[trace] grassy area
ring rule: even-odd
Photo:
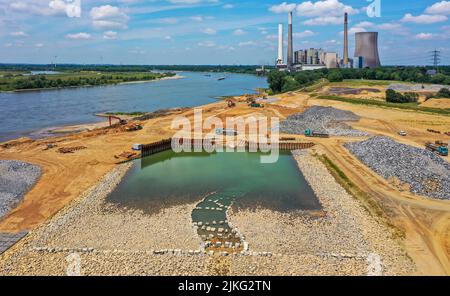
[[[403,231],[402,231],[390,222],[383,209],[372,197],[363,191],[350,180],[342,170],[325,155],[317,156],[317,158],[324,164],[330,173],[341,186],[353,197],[359,201],[362,205],[373,217],[386,225],[390,227],[395,231],[395,235],[400,238],[404,238],[405,235]]]
[[[361,99],[346,98],[332,95],[323,95],[318,97],[319,99],[339,101],[353,104],[366,105],[388,108],[394,108],[406,110],[418,111],[436,114],[445,115],[447,116],[450,115],[450,109],[443,109],[427,107],[420,106],[418,103],[390,103],[382,101],[373,100]]]
[[[306,87],[302,89],[299,90],[301,91],[310,92],[314,92],[325,86],[329,84],[329,81],[326,79],[322,79],[318,81],[309,86]]]
[[[75,72],[71,71],[67,71],[56,74],[45,74],[25,76],[19,75],[7,75],[0,76],[0,91],[11,91],[35,89],[58,88],[82,86],[91,86],[115,84],[127,82],[140,81],[149,81],[165,77],[169,77],[176,74],[170,73],[135,72],[106,72],[84,71]]]
[[[331,87],[355,87],[370,86],[368,87],[377,86],[388,86],[392,84],[398,83],[407,84],[407,82],[394,81],[382,80],[373,80],[353,79],[347,79],[349,80],[345,80],[342,82],[335,82],[330,84]]]

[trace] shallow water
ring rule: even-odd
[[[226,195],[225,192],[232,193],[236,208],[253,208],[257,206],[283,212],[289,212],[299,210],[316,210],[321,208],[320,204],[298,168],[293,156],[288,152],[281,152],[279,159],[275,164],[260,164],[260,153],[230,153],[226,152],[209,154],[205,153],[181,153],[177,154],[171,151],[166,151],[136,161],[132,168],[112,194],[108,197],[108,201],[124,207],[140,209],[151,213],[173,205],[197,202],[198,203],[211,193]],[[200,220],[223,220],[218,210],[214,217],[203,218]]]
[[[0,93],[0,142],[23,136],[34,136],[40,137],[41,133],[33,133],[40,130],[62,126],[103,121],[105,119],[94,116],[96,113],[109,112],[117,112],[154,111],[160,109],[179,107],[192,107],[214,102],[218,96],[235,95],[253,92],[256,88],[267,87],[266,78],[252,75],[215,73],[208,77],[203,73],[181,72],[182,79],[155,81],[144,83],[127,84],[93,87],[89,87],[10,93]],[[227,76],[226,80],[218,81],[217,77]]]

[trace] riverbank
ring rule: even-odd
[[[388,237],[386,249],[379,240],[372,238],[377,235],[378,223],[351,209],[352,204],[348,197],[339,197],[339,204],[350,204],[336,214],[331,206],[330,216],[321,221],[340,222],[338,226],[349,231],[339,231],[333,225],[323,224],[324,234],[317,236],[333,247],[322,246],[323,254],[312,253],[307,241],[297,234],[298,243],[282,236],[277,240],[274,234],[269,233],[272,249],[266,250],[262,236],[255,234],[256,240],[250,243],[251,254],[244,256],[205,256],[198,254],[164,252],[160,254],[153,254],[147,250],[133,250],[118,248],[102,252],[78,251],[86,267],[86,274],[101,274],[108,270],[113,274],[246,274],[254,275],[277,274],[364,274],[367,270],[366,266],[367,252],[379,253],[382,257],[383,267],[383,271],[389,274],[404,274],[410,272],[420,274],[448,274],[448,243],[450,204],[444,201],[429,200],[397,189],[357,160],[341,145],[354,140],[343,137],[333,137],[329,139],[312,139],[321,150],[367,195],[374,197],[373,202],[377,203],[388,221],[404,232],[398,245],[405,248],[417,267],[417,271],[409,270],[409,264],[403,265],[403,261],[392,260],[383,253],[391,248],[400,259],[405,257],[395,246],[396,238]],[[102,180],[106,174],[116,167],[117,160],[114,156],[129,150],[131,143],[148,143],[170,137],[175,132],[170,127],[174,117],[183,116],[193,121],[193,109],[184,109],[141,121],[144,130],[131,133],[112,128],[82,132],[78,134],[37,141],[25,140],[14,142],[7,146],[0,146],[0,159],[18,159],[40,165],[44,171],[42,178],[26,196],[22,203],[0,222],[0,231],[16,232],[26,229],[35,229],[53,217],[59,210],[80,197],[90,188]],[[426,132],[426,128],[443,129],[449,124],[448,117],[395,110],[387,110],[313,98],[305,94],[280,94],[276,103],[267,103],[264,108],[250,108],[244,99],[236,99],[236,107],[228,108],[226,102],[221,101],[202,106],[204,119],[214,115],[224,118],[236,116],[276,116],[282,119],[314,105],[331,106],[343,110],[349,110],[360,116],[361,120],[350,125],[355,128],[374,134],[386,134],[401,142],[419,147],[423,146],[422,141],[432,141],[436,136]],[[50,249],[23,249],[23,261],[18,254],[14,264],[9,265],[8,257],[2,257],[7,275],[14,272],[13,265],[39,273],[39,266],[43,270],[54,261],[65,263],[64,258],[74,250],[56,251],[52,245]],[[284,224],[268,223],[268,232],[279,233],[278,226],[287,224],[286,231],[280,233],[288,236],[296,231],[284,218],[267,213],[269,219],[282,219]],[[64,147],[86,146],[86,149],[70,154],[60,154],[53,150],[44,150],[49,143]],[[243,219],[239,229],[249,241],[253,225]],[[298,228],[301,234],[310,229],[313,234],[316,226],[309,221],[297,220],[306,225]],[[332,198],[336,194],[342,195],[335,187],[323,186],[323,193]],[[316,240],[310,233],[305,236],[314,246],[321,246],[320,240]],[[285,241],[298,244],[290,250],[283,247]],[[117,215],[113,228],[127,218]],[[397,133],[399,129],[408,131],[408,137],[400,137]],[[61,274],[65,272],[64,266],[59,266],[54,273]],[[335,238],[342,246],[332,241],[334,230],[340,237]],[[13,256],[18,249],[13,249],[4,256]],[[307,253],[297,254],[292,251],[301,251],[303,245]],[[358,217],[350,219],[347,227],[345,217]],[[304,136],[294,136],[304,141]],[[359,254],[352,253],[355,247]],[[348,242],[350,248],[343,247]],[[244,232],[245,226],[250,234]],[[275,253],[280,250],[287,253]]]
[[[156,81],[160,79],[175,76],[175,74],[170,72],[164,73],[142,72],[64,72],[56,74],[46,74],[26,76],[22,76],[0,77],[0,92],[24,92],[81,87],[87,87],[111,85],[117,85],[126,82]]]

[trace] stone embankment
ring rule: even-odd
[[[390,138],[386,137],[377,136],[361,142],[354,142],[345,144],[346,148],[365,164],[381,176],[388,180],[397,179],[404,183],[408,184],[411,192],[417,194],[426,196],[432,198],[450,200],[450,165],[446,160],[430,151],[399,143]]]
[[[5,160],[0,160],[0,219],[9,212],[9,211],[21,201],[26,192],[32,188],[41,175],[41,171],[40,167],[27,163],[17,161]]]

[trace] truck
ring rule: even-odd
[[[448,145],[446,145],[440,142],[435,142],[437,143],[426,143],[426,149],[435,153],[441,156],[448,156]]]
[[[313,137],[328,138],[330,137],[329,134],[324,133],[320,133],[310,130],[312,129],[307,129],[305,132],[305,136],[308,137]]]

